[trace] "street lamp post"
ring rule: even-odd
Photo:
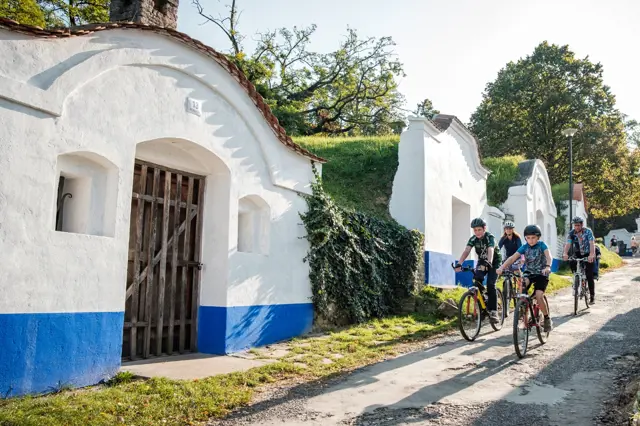
[[[571,221],[573,217],[573,189],[572,156],[572,147],[573,137],[578,130],[574,128],[567,128],[562,131],[562,134],[569,139],[569,200],[569,229],[571,229]]]

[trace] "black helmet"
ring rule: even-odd
[[[508,220],[504,222],[503,227],[504,228],[515,228],[515,225],[513,221],[509,220]]]
[[[580,223],[580,224],[584,223],[584,222],[583,218],[579,216],[575,216],[572,220],[572,223],[575,224]]]
[[[538,225],[532,224],[534,225],[527,225],[524,230],[524,236],[533,235],[540,237],[542,233],[541,229]]]
[[[487,225],[487,224],[484,219],[480,218],[476,218],[471,221],[471,228],[482,227],[486,227]]]

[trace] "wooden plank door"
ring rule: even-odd
[[[126,297],[122,355],[123,359],[128,360],[197,351],[197,315],[199,303],[200,257],[204,187],[204,177],[175,170],[136,159],[133,183]]]

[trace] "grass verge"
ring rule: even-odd
[[[444,320],[433,314],[413,314],[371,321],[361,325],[335,331],[322,336],[295,339],[288,344],[288,352],[273,363],[244,372],[221,375],[199,380],[185,381],[164,379],[134,380],[130,374],[121,373],[105,385],[76,390],[67,390],[45,396],[18,398],[0,401],[0,425],[36,426],[61,425],[71,426],[102,425],[188,425],[201,424],[211,418],[222,417],[234,409],[249,403],[256,389],[265,384],[290,379],[317,379],[344,372],[411,350],[419,342],[431,336],[450,330],[455,323],[455,319]],[[436,304],[450,297],[456,299],[457,290],[440,292],[431,288],[422,295],[424,300]]]
[[[623,261],[621,257],[615,252],[611,251],[602,244],[598,244],[601,250],[600,269],[599,271],[601,275],[611,270],[616,269],[623,266]],[[569,266],[568,262],[562,262],[558,271],[557,270],[557,274],[563,276],[573,276]]]

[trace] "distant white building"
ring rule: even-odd
[[[615,235],[618,242],[624,242],[624,243],[629,251],[631,248],[631,238],[635,237],[636,241],[640,242],[640,218],[637,218],[636,221],[637,226],[635,231],[631,232],[630,233],[627,229],[621,228],[610,230],[604,238],[604,243],[608,249],[610,247],[610,242],[613,236]],[[626,253],[618,253],[624,256],[630,252],[626,251]]]
[[[307,207],[300,193],[310,193],[312,162],[324,161],[292,142],[255,88],[225,56],[177,31],[137,24],[107,24],[56,32],[36,29],[0,18],[0,253],[0,348],[0,394],[11,396],[51,390],[61,385],[83,386],[96,383],[117,373],[122,359],[147,358],[195,351],[223,354],[296,336],[310,329],[313,319],[308,265],[302,262],[308,248],[298,214]],[[164,13],[149,0],[114,1],[112,7],[127,7],[156,16]]]
[[[474,135],[454,116],[439,114],[432,120],[420,117],[411,117],[409,126],[401,135],[399,150],[399,166],[395,176],[390,204],[390,214],[401,224],[411,229],[417,229],[425,234],[425,282],[437,286],[453,286],[459,281],[468,281],[470,274],[462,273],[457,277],[450,264],[460,257],[472,232],[470,225],[471,219],[482,215],[486,202],[486,181],[489,171],[482,166],[478,151],[478,143]]]
[[[540,160],[526,160],[518,163],[518,176],[509,190],[506,202],[501,206],[501,210],[512,216],[517,230],[521,235],[528,224],[537,224],[542,229],[542,239],[551,249],[552,254],[557,258],[556,248],[558,244],[558,240],[556,224],[557,210],[553,198],[549,178],[544,163]],[[555,259],[553,267],[557,268],[558,260]]]

